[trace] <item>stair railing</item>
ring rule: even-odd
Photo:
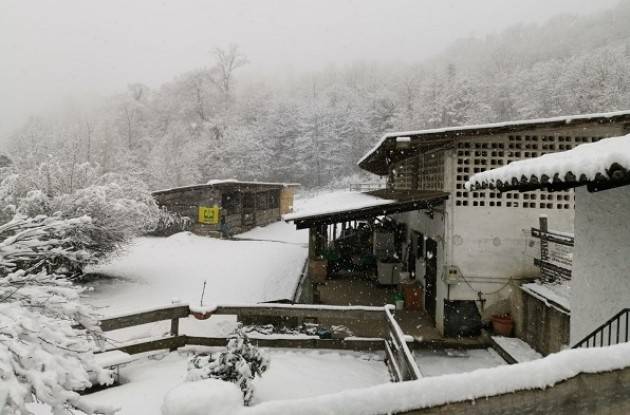
[[[609,346],[630,341],[629,325],[630,313],[630,308],[625,308],[597,328],[582,340],[573,346],[573,348],[585,348]]]

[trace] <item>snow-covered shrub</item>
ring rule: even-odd
[[[195,382],[187,382],[169,391],[165,397],[162,407],[162,415],[235,415],[243,406],[242,393],[235,384],[217,379],[206,379]]]
[[[54,217],[41,216],[34,218],[17,216],[0,228],[0,414],[28,413],[26,404],[35,400],[49,405],[55,414],[67,413],[69,408],[77,408],[88,414],[96,413],[109,414],[114,412],[113,408],[91,406],[85,403],[76,391],[91,386],[92,379],[104,384],[111,381],[111,374],[97,365],[93,357],[97,337],[100,333],[97,316],[92,309],[79,301],[83,289],[73,286],[71,279],[86,264],[93,262],[95,257],[90,249],[94,244],[92,237],[95,227],[89,217],[63,219],[58,215]]]
[[[154,231],[150,234],[158,236],[169,236],[179,232],[190,231],[192,223],[189,217],[179,215],[178,213],[169,212],[166,208],[162,207],[159,213]]]
[[[253,381],[256,376],[262,376],[269,366],[269,358],[259,350],[257,346],[253,345],[240,326],[229,340],[225,351],[213,353],[203,353],[193,356],[189,362],[186,380],[191,381],[212,378],[234,383],[242,389],[244,405],[249,405],[253,399],[254,391]]]
[[[64,170],[56,167],[55,162],[41,164],[37,169],[24,169],[14,168],[0,177],[0,206],[9,207],[4,214],[4,222],[8,220],[6,216],[17,213],[31,217],[42,215],[51,216],[59,212],[65,218],[73,218],[86,215],[91,217],[96,226],[105,229],[111,234],[117,235],[120,240],[153,231],[157,224],[160,211],[147,186],[140,180],[133,176],[111,173],[99,174],[97,168],[86,164],[75,167],[73,180],[69,183],[67,178],[63,176]]]
[[[76,217],[86,215],[92,218],[94,224],[118,235],[122,241],[133,236],[147,233],[155,229],[160,212],[158,207],[144,183],[130,178],[110,174],[100,178],[97,184],[76,191],[72,194],[66,194],[55,198],[53,205],[54,209],[61,212],[64,217]]]

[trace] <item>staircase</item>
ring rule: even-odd
[[[630,337],[629,328],[630,308],[625,308],[600,326],[582,340],[573,346],[572,348],[587,348],[608,346],[628,342]]]

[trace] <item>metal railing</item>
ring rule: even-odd
[[[354,183],[356,184],[351,184],[349,185],[349,189],[352,193],[353,191],[360,192],[365,192],[377,190],[381,189],[385,186],[384,185],[376,183]]]
[[[573,348],[585,348],[609,346],[621,343],[625,343],[630,340],[629,331],[629,327],[630,309],[625,308],[600,326],[582,340],[573,346]]]
[[[393,381],[398,382],[421,379],[422,375],[417,365],[414,357],[407,346],[405,336],[401,329],[397,323],[387,305],[385,311],[385,315],[388,332],[385,340],[386,362],[390,371]]]

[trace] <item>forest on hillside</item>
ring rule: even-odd
[[[155,89],[136,82],[118,95],[71,106],[53,116],[34,116],[8,139],[7,154],[18,171],[27,172],[32,186],[47,194],[70,193],[96,178],[112,172],[134,178],[155,189],[200,183],[216,178],[298,182],[307,187],[322,187],[357,173],[356,161],[387,131],[407,130],[573,114],[630,109],[630,1],[604,13],[585,17],[560,16],[540,25],[521,25],[482,39],[462,39],[436,58],[414,64],[363,62],[341,67],[320,68],[291,78],[241,79],[242,68],[257,63],[248,61],[246,52],[234,46],[213,50],[207,67],[194,69]]]

